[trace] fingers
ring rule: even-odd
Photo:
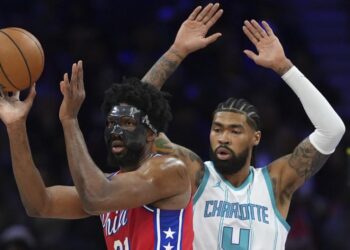
[[[215,3],[209,11],[203,18],[202,22],[205,24],[210,20],[217,11],[219,9],[220,5],[219,3]]]
[[[216,33],[206,38],[206,45],[208,45],[214,42],[220,37],[223,35],[220,33]]]
[[[213,4],[211,3],[207,5],[198,15],[195,20],[200,22],[201,21],[202,21],[205,16],[209,13],[213,6]]]
[[[70,82],[71,88],[76,89],[78,88],[78,70],[77,63],[74,63],[72,66],[71,78]]]
[[[13,93],[11,97],[11,99],[18,100],[19,100],[20,92],[21,91],[17,91],[13,92]]]
[[[206,23],[207,27],[210,28],[215,24],[222,15],[223,14],[223,10],[221,9],[217,11]]]
[[[72,68],[71,79],[69,80],[68,72],[64,74],[63,79],[60,83],[60,90],[63,95],[69,97],[77,96],[81,96],[85,97],[84,83],[83,78],[83,64],[82,60],[79,60],[78,63],[73,63]]]
[[[25,103],[29,103],[31,105],[33,102],[36,95],[36,83],[35,83],[31,86],[30,91],[28,95],[24,101]],[[18,92],[18,98],[19,96],[19,90]]]
[[[83,69],[83,62],[84,61],[80,60],[79,59],[77,67],[78,73],[77,78],[78,76],[78,89],[83,90],[84,90],[84,84]]]
[[[258,45],[257,44],[259,41],[247,27],[245,24],[243,27],[243,31],[244,33],[248,38],[254,45]]]
[[[1,85],[0,87],[0,96],[1,98],[5,98],[5,95],[3,91],[3,87]]]
[[[68,73],[65,73],[63,77],[63,81],[66,86],[69,86],[69,82]]]
[[[253,52],[249,50],[244,50],[243,52],[251,59],[255,62],[255,61],[258,56],[259,55],[257,55]]]
[[[262,40],[265,37],[267,37],[267,33],[255,20],[247,21],[248,20],[244,21],[244,27],[246,27],[246,31],[243,32],[250,38],[250,40],[255,44],[257,40],[258,41]],[[249,36],[248,34],[249,32]]]
[[[266,21],[262,21],[262,24],[267,33],[268,36],[273,36],[274,34],[273,30],[272,30]]]
[[[267,36],[267,34],[265,30],[261,27],[257,21],[253,19],[252,21],[251,19],[251,22],[253,26],[257,31],[260,36],[260,40],[261,39]]]
[[[66,82],[62,81],[60,83],[60,90],[63,95],[67,94],[66,93],[65,83]]]
[[[195,20],[199,12],[201,11],[202,7],[203,6],[197,6],[194,10],[190,15],[188,18],[188,20]]]

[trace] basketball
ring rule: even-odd
[[[0,29],[0,85],[4,92],[11,92],[19,90],[23,90],[29,87],[38,80],[43,71],[44,65],[44,53],[41,44],[35,36],[23,29],[14,27]]]

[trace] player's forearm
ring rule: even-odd
[[[102,172],[96,165],[91,158],[87,149],[86,144],[79,126],[77,119],[73,119],[71,120],[67,120],[61,121],[63,127],[65,139],[67,156],[70,170],[73,180],[83,204],[85,210],[89,212],[90,208],[95,204],[97,199],[100,197],[100,193],[104,190],[104,186],[107,184],[107,180]]]
[[[162,56],[152,67],[146,74],[142,79],[142,81],[152,85],[156,87],[156,88],[160,90],[164,84],[167,79],[172,75],[177,68],[187,55],[187,54],[182,52],[173,45],[174,46],[171,46],[169,50],[162,55]]]
[[[315,87],[296,67],[292,67],[289,71],[282,76],[282,77],[299,98],[307,115],[315,127],[316,130],[310,136],[310,142],[319,152],[326,155],[330,154],[334,151],[345,131],[345,126],[341,119],[326,99]]]
[[[15,178],[22,202],[26,210],[28,215],[37,217],[41,215],[45,209],[48,198],[45,185],[41,176],[33,161],[26,130],[25,121],[10,124],[7,128],[10,144],[12,164]]]

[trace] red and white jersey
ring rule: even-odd
[[[108,212],[100,215],[102,223],[105,238],[108,250],[192,250],[193,236],[193,208],[191,200],[185,209],[175,210],[164,210],[149,206],[144,206],[135,208]]]

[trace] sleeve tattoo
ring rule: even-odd
[[[142,81],[150,84],[154,86],[159,89],[161,89],[161,88],[165,82],[173,73],[179,65],[183,59],[177,52],[176,50],[172,49],[171,49],[160,58],[147,73],[143,78]]]
[[[319,171],[329,157],[329,155],[324,155],[317,151],[314,147],[310,142],[308,138],[307,138],[299,144],[295,149],[288,161],[291,168],[293,168],[299,177],[305,180],[309,178]]]

